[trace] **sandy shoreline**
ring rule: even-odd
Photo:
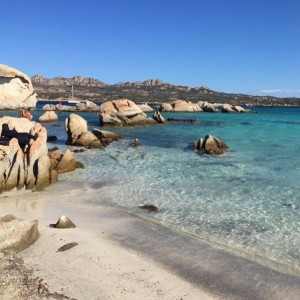
[[[35,244],[20,254],[27,268],[33,269],[34,274],[44,279],[47,283],[51,292],[57,292],[78,299],[223,299],[297,299],[300,292],[300,278],[271,269],[249,260],[234,255],[205,243],[182,232],[178,232],[130,214],[110,208],[90,208],[71,205],[43,200],[41,196],[47,194],[50,200],[51,193],[27,193],[22,200],[15,195],[0,199],[0,214],[11,213],[26,219],[38,218],[41,237]],[[47,227],[63,214],[68,215],[78,226],[74,229],[54,229]],[[58,247],[70,242],[77,242],[78,246],[64,252],[57,252]]]
[[[104,233],[105,227],[97,226],[92,231],[85,218],[80,217],[80,213],[70,212],[74,221],[78,227],[74,229],[54,229],[49,227],[50,223],[56,221],[57,216],[71,209],[52,206],[48,208],[45,215],[36,215],[39,222],[40,239],[27,249],[18,254],[24,261],[24,266],[33,271],[34,275],[44,279],[52,293],[58,293],[76,299],[200,299],[216,299],[200,288],[184,280],[166,269],[161,265],[150,258],[137,251],[125,249]],[[31,219],[34,214],[25,210],[23,206],[19,207],[19,214],[11,205],[0,207],[1,215],[12,213],[25,219]],[[79,245],[64,252],[57,252],[58,248],[67,243],[76,241]],[[105,226],[112,226],[108,222]]]

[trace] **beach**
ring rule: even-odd
[[[25,208],[27,204],[17,207],[13,207],[18,195],[12,196],[5,205],[2,200],[1,214],[13,213],[26,219],[37,217],[39,221],[40,237],[38,241],[19,255],[24,261],[24,265],[36,275],[46,282],[51,292],[56,292],[75,299],[200,299],[217,299],[208,292],[181,278],[144,253],[122,246],[112,238],[108,229],[118,227],[118,221],[113,218],[106,219],[108,210],[104,208],[97,213],[97,218],[100,217],[100,222],[92,223],[91,219],[82,216],[81,208],[74,209],[65,207],[51,207],[45,211],[45,216],[38,210],[28,212]],[[50,223],[54,221],[57,216],[68,211],[76,221],[77,228],[71,229],[54,229],[49,227]],[[78,246],[64,252],[57,252],[58,248],[72,240],[78,242]],[[30,202],[31,195],[27,193],[28,199],[24,200]],[[101,222],[101,215],[107,220]],[[90,216],[87,211],[84,216]]]
[[[192,114],[197,122],[109,129],[123,135],[122,139],[100,149],[88,149],[74,153],[76,160],[83,163],[84,168],[60,175],[57,183],[39,191],[12,191],[0,195],[0,211],[2,216],[10,213],[20,218],[39,221],[40,239],[18,255],[24,260],[24,266],[46,282],[51,292],[78,299],[278,299],[298,299],[300,282],[297,240],[299,229],[297,149],[297,139],[294,148],[290,148],[288,142],[297,136],[299,108],[269,108],[252,115]],[[226,141],[230,148],[219,158],[192,152],[192,141],[204,133],[212,133]],[[48,135],[57,135],[57,140],[48,143],[48,149],[58,147],[61,151],[79,149],[73,146],[67,146],[64,122],[69,113],[60,112],[58,121],[46,124]],[[67,215],[78,227],[70,229],[60,229],[48,228],[62,215]],[[99,127],[98,116],[94,113],[80,112],[87,121],[90,129]],[[79,244],[64,252],[56,252],[61,246],[72,242]],[[141,205],[153,205],[157,207],[157,212],[141,211]],[[142,145],[138,148],[133,147],[133,140],[138,137]],[[32,112],[36,120],[42,112],[37,110]],[[190,114],[176,114],[184,119]],[[6,112],[15,116],[17,112]]]
[[[1,196],[1,214],[12,213],[29,220],[35,218],[39,219],[40,238],[36,243],[19,254],[24,261],[25,267],[33,270],[34,274],[45,280],[51,292],[56,292],[75,299],[239,299],[297,299],[300,291],[300,277],[277,271],[271,268],[230,253],[196,238],[173,229],[164,227],[156,222],[136,216],[124,211],[103,207],[92,209],[78,206],[60,205],[51,200],[51,195],[27,192],[21,200],[17,192],[8,199]],[[76,224],[77,228],[65,229],[57,229],[48,227],[62,214],[69,216]],[[63,252],[57,252],[58,248],[70,242],[79,243],[75,247]],[[35,206],[38,199],[46,206]]]

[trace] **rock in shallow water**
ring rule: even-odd
[[[145,210],[149,212],[156,212],[158,211],[158,207],[154,205],[150,204],[145,204],[147,205],[143,205],[138,208]]]
[[[198,142],[196,140],[194,143],[194,150],[198,150],[207,154],[212,155],[218,155],[223,154],[226,149],[228,149],[228,146],[221,140],[215,137],[210,135],[206,135],[203,141],[202,137]]]

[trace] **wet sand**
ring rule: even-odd
[[[300,278],[295,275],[284,273],[256,262],[232,254],[193,236],[168,228],[149,220],[125,212],[103,207],[92,208],[71,206],[38,200],[40,194],[28,193],[24,199],[16,201],[15,196],[0,199],[0,214],[9,213],[26,218],[36,217],[39,221],[41,237],[35,244],[20,254],[27,268],[33,269],[34,274],[44,279],[47,283],[51,292],[56,292],[78,299],[299,299],[300,289]],[[68,216],[78,225],[76,229],[54,229],[49,227],[62,213]],[[69,242],[77,242],[78,246],[63,252],[57,252],[58,248]]]

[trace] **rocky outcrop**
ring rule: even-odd
[[[47,146],[47,132],[45,127],[38,123],[29,121],[30,120],[24,118],[2,117],[0,121],[1,138],[0,139],[0,192],[7,191],[16,188],[20,189],[24,187],[27,189],[31,189],[42,188],[54,182],[53,181],[51,176],[50,163]]]
[[[196,140],[194,143],[194,150],[197,151],[197,150],[210,155],[218,155],[223,154],[226,149],[228,149],[228,146],[222,141],[215,137],[210,135],[206,135],[204,139],[201,138],[198,142]]]
[[[93,133],[98,139],[109,138],[115,139],[117,140],[122,138],[121,135],[118,134],[114,132],[103,130],[101,130],[94,128],[92,132],[93,132]]]
[[[89,148],[100,148],[101,144],[101,143],[97,138],[95,135],[88,131],[87,122],[86,120],[85,120],[80,116],[76,114],[70,114],[70,115],[65,121],[65,128],[68,136],[67,141],[67,145],[83,146]]]
[[[161,112],[155,112],[153,115],[153,119],[158,123],[163,124],[167,123],[166,119],[159,113]]]
[[[138,107],[145,113],[150,112],[154,112],[154,109],[151,107],[146,103],[142,104],[139,104]]]
[[[227,104],[222,104],[221,106],[220,104],[221,112],[226,113],[250,113],[253,112],[249,109],[246,109],[240,106],[238,106]]]
[[[188,102],[181,100],[176,100],[170,103],[163,103],[160,108],[160,111],[165,112],[201,112],[202,110],[199,104],[197,103]]]
[[[0,109],[19,109],[24,107],[27,108],[36,106],[37,96],[33,89],[32,85],[31,80],[28,76],[21,72],[11,67],[4,65],[0,64]]]
[[[58,118],[57,114],[53,111],[48,111],[46,112],[42,115],[39,117],[39,122],[53,122],[58,120]]]
[[[100,105],[99,111],[100,125],[103,126],[122,126],[137,125],[154,124],[157,122],[152,119],[147,117],[147,116],[133,101],[125,99],[120,99],[116,100],[110,101],[104,103]]]
[[[6,215],[0,219],[0,253],[4,254],[4,255],[17,253],[27,248],[31,245],[37,240],[39,236],[38,227],[38,221],[36,220],[31,222],[22,220],[15,217],[11,215]]]

